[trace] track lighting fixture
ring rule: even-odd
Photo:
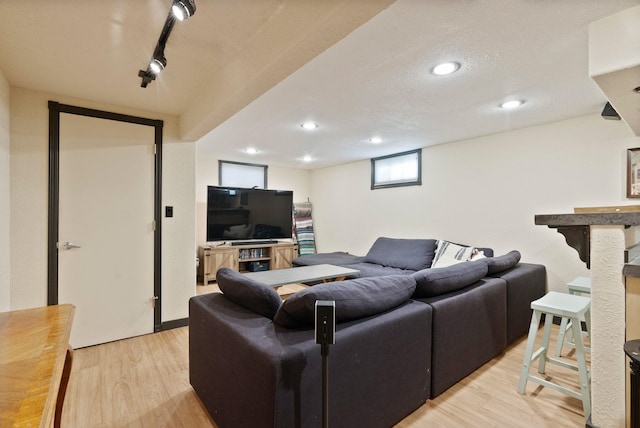
[[[172,12],[177,19],[181,21],[187,19],[195,13],[196,8],[195,4],[193,0],[175,0],[172,6]]]
[[[195,0],[173,0],[172,5],[167,17],[153,54],[152,58],[148,65],[146,70],[139,70],[138,77],[142,78],[141,87],[146,88],[149,83],[154,80],[159,73],[166,67],[167,61],[164,54],[164,50],[169,36],[173,28],[176,19],[182,21],[188,18],[194,14],[196,10]]]

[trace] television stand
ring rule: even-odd
[[[237,241],[237,245],[229,244],[221,245],[214,247],[201,245],[198,249],[198,256],[200,261],[197,273],[198,281],[205,285],[215,281],[216,273],[221,267],[228,267],[240,272],[249,272],[250,263],[255,262],[268,264],[269,270],[291,268],[293,259],[298,256],[298,244],[289,242],[281,243],[269,239],[266,243],[258,243],[264,241]],[[245,245],[238,245],[241,242]]]
[[[279,242],[276,240],[257,240],[253,241],[233,241],[229,244],[232,246],[250,246],[257,245],[272,244],[276,244]]]

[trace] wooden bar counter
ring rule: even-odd
[[[637,229],[625,234],[625,229],[640,226],[640,206],[621,206],[617,207],[598,207],[576,208],[572,214],[535,215],[535,224],[554,228],[565,237],[567,244],[577,250],[579,255],[591,272],[591,329],[590,334],[591,356],[591,384],[592,414],[587,426],[614,428],[627,426],[627,396],[624,385],[628,382],[628,365],[623,349],[625,342],[630,339],[637,339],[638,327],[638,286],[635,282],[635,267],[628,259],[638,252],[630,246],[635,245]]]
[[[63,400],[71,367],[72,354],[69,345],[74,306],[66,304],[0,313],[0,427],[44,427],[59,426]]]

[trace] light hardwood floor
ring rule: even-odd
[[[190,386],[188,374],[188,327],[162,332],[76,350],[71,377],[64,405],[62,427],[216,427]],[[503,354],[497,357],[435,399],[427,402],[397,425],[402,428],[447,427],[580,427],[585,425],[581,401],[533,383],[528,383],[525,396],[516,393],[526,340],[524,337]],[[547,378],[577,388],[577,373],[547,364]],[[558,328],[553,325],[554,338]]]

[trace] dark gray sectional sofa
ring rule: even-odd
[[[507,346],[527,332],[530,320],[530,302],[544,295],[546,288],[546,271],[543,265],[519,263],[519,253],[514,251],[500,257],[490,257],[446,267],[430,268],[436,253],[434,240],[399,240],[380,238],[365,257],[339,253],[299,257],[293,262],[298,265],[324,263],[353,267],[360,270],[361,277],[347,281],[315,285],[292,296],[283,303],[272,288],[248,280],[238,273],[227,270],[218,271],[218,285],[225,294],[215,293],[195,297],[190,300],[189,341],[190,383],[219,427],[321,427],[321,358],[319,345],[315,345],[312,313],[315,300],[336,300],[336,344],[330,347],[329,379],[329,425],[333,427],[388,427],[398,422],[429,399],[435,397],[505,350]],[[491,249],[483,249],[485,255],[492,255]]]

